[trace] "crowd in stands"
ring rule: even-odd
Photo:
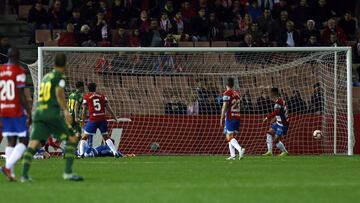
[[[92,0],[22,0],[20,4],[34,4],[28,14],[28,22],[33,32],[37,29],[64,29],[57,40],[59,46],[104,46],[161,47],[178,46],[179,41],[241,41],[240,47],[266,46],[341,46],[346,45],[347,41],[356,41],[357,20],[352,15],[352,10],[356,1],[349,1],[321,0],[176,0],[102,0],[98,1]],[[34,36],[30,42],[34,44]]]

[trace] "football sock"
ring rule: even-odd
[[[235,157],[235,149],[230,142],[228,142],[230,154],[231,157]]]
[[[280,140],[276,145],[276,146],[279,150],[283,152],[287,152],[287,150],[286,150],[284,145]]]
[[[238,142],[235,138],[232,138],[230,141],[230,142],[235,149],[240,153],[241,149],[241,147]]]
[[[14,147],[7,146],[5,149],[6,162],[7,162],[11,155],[14,149]],[[5,164],[5,167],[11,170],[11,174],[14,175],[14,168],[12,167],[7,167]]]
[[[107,139],[106,141],[106,145],[107,144],[114,155],[117,153],[117,149],[116,151],[114,144],[111,139]]]
[[[272,152],[273,142],[272,135],[268,133],[267,136],[267,138],[266,139],[268,152]]]
[[[24,154],[23,159],[23,167],[22,176],[26,178],[28,178],[28,174],[31,164],[33,157],[33,156],[36,152],[37,151],[31,148],[27,148]]]
[[[65,162],[65,170],[64,172],[68,174],[72,173],[72,167],[75,156],[76,144],[74,143],[67,142],[66,146],[65,147],[65,156],[64,154]]]
[[[86,140],[80,140],[79,147],[79,154],[80,156],[84,155],[85,150]]]
[[[19,160],[26,149],[26,146],[22,143],[18,143],[13,150],[13,151],[10,156],[10,157],[6,159],[6,164],[5,166],[13,171],[15,163]]]

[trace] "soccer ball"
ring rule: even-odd
[[[321,139],[322,135],[322,131],[318,130],[315,130],[313,133],[314,140],[315,139]]]

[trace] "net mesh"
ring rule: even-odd
[[[68,83],[66,90],[67,95],[74,90],[76,81],[93,82],[97,83],[98,91],[107,96],[118,117],[123,118],[121,122],[109,122],[110,128],[122,128],[120,150],[126,153],[149,154],[228,154],[228,148],[223,131],[219,124],[222,94],[225,89],[225,82],[228,77],[235,77],[235,89],[239,89],[241,96],[241,129],[237,138],[241,146],[244,146],[249,154],[258,154],[266,152],[266,133],[272,123],[262,123],[263,118],[274,109],[268,94],[270,87],[278,87],[288,106],[290,121],[290,127],[284,143],[290,153],[295,154],[332,154],[335,148],[337,153],[347,153],[346,52],[267,52],[109,52],[84,52],[75,50],[66,53],[68,60],[66,75]],[[44,74],[52,70],[55,51],[43,51]],[[37,75],[38,67],[35,63],[30,68],[35,86],[37,90]],[[312,135],[314,130],[322,130],[322,139],[314,139]]]

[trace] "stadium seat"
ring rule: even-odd
[[[60,36],[61,33],[66,31],[67,30],[59,29],[53,29],[52,31],[52,35],[51,35],[53,40],[57,40],[61,37]]]
[[[210,47],[210,42],[206,41],[196,41],[198,42],[194,42],[195,47]]]
[[[49,40],[51,41],[46,41],[44,42],[44,46],[52,47],[53,46],[58,46],[58,41],[56,40]]]
[[[239,46],[241,42],[239,41],[229,41],[228,43],[228,47],[239,47]]]
[[[353,98],[360,98],[360,87],[353,87]]]
[[[189,87],[188,78],[189,77],[183,76],[173,76],[172,79],[172,83],[173,85],[171,86],[176,87],[188,88]]]
[[[179,44],[179,47],[193,47],[194,46],[193,42],[184,41],[180,41],[178,44]]]
[[[21,20],[27,20],[29,12],[32,7],[32,5],[19,5],[19,10],[18,19]]]
[[[224,39],[228,39],[230,37],[234,36],[234,34],[235,34],[233,29],[227,29],[223,31]]]
[[[215,41],[211,42],[211,47],[227,47],[228,42],[226,41]]]
[[[51,34],[51,30],[47,30],[47,29],[45,30],[36,30],[35,33],[35,39],[36,43],[42,43],[47,42],[52,40]]]

